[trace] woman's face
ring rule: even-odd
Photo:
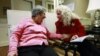
[[[38,14],[35,18],[35,20],[34,18],[35,23],[40,24],[42,23],[45,17],[45,13],[41,13],[43,14]]]
[[[63,17],[60,10],[57,10],[56,12],[58,20],[62,21],[62,17]]]

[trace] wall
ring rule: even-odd
[[[86,13],[86,12],[88,5],[89,0],[75,0],[75,13],[76,13],[83,18],[80,19],[80,20],[84,26],[86,26],[91,25],[92,21],[92,18],[90,18],[90,15]]]
[[[0,46],[4,46],[8,44],[8,35],[7,34],[8,32],[7,27],[8,29],[7,22],[6,9],[10,9],[11,7],[11,0],[0,0]],[[5,3],[5,1],[6,1],[6,2]]]
[[[30,3],[23,0],[11,0],[12,9],[17,10],[31,10],[31,4]]]
[[[65,0],[63,4],[67,4],[75,1],[76,0]]]
[[[11,8],[11,1],[9,0],[0,0],[0,18],[5,18],[6,17],[6,13],[5,15],[6,12],[6,9],[9,8]],[[5,1],[6,1],[6,2],[5,3]]]
[[[89,0],[75,0],[75,14],[76,12],[79,16],[84,17],[90,18],[89,17],[89,16],[90,15],[86,14],[86,10],[87,10]]]
[[[57,18],[55,13],[48,13],[47,11],[46,15],[46,19],[44,21],[45,26],[47,27],[50,32],[56,32],[55,21],[57,21]]]
[[[89,14],[86,13],[86,12],[88,5],[89,0],[65,0],[63,4],[66,5],[70,3],[75,3],[74,6],[74,12],[80,16],[82,18],[80,20],[83,25],[88,26],[86,25],[91,25],[91,23],[92,19],[91,19]]]
[[[0,46],[4,46],[8,44],[8,34],[7,36],[8,32],[8,28],[7,30],[8,27],[7,24],[7,20],[4,18],[1,19],[0,17]]]
[[[5,24],[0,24],[0,46],[4,46],[8,44],[8,37],[7,32],[8,34],[7,29],[7,25]]]
[[[86,17],[89,18],[89,16],[90,15],[86,14],[86,12],[89,0],[65,0],[63,4],[66,5],[73,2],[74,4],[74,12],[80,16],[82,17]]]
[[[15,10],[31,10],[31,6],[30,3],[26,2],[22,0],[0,0],[0,46],[3,46],[8,45],[8,30],[7,17],[6,15],[3,15],[3,7],[9,7]],[[5,3],[5,1],[6,1],[6,2]]]

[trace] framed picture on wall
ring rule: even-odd
[[[54,10],[54,4],[51,2],[46,2],[46,7],[48,12],[53,12]]]
[[[42,0],[35,0],[35,5],[42,5]]]

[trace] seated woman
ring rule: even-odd
[[[27,18],[23,20],[19,23],[18,24],[15,29],[13,29],[10,35],[9,41],[9,45],[8,56],[58,56],[54,50],[49,46],[48,39],[58,39],[62,38],[62,35],[60,34],[51,34],[43,24],[42,26],[42,23],[45,18],[45,11],[44,7],[38,6],[32,10],[32,16],[31,18]]]
[[[56,26],[56,33],[58,33],[64,35],[65,39],[63,39],[64,42],[68,42],[72,39],[74,39],[85,35],[85,31],[84,26],[80,23],[79,18],[80,20],[80,17],[73,13],[68,7],[61,5],[58,7],[57,6],[56,12],[58,20],[58,22],[57,20],[55,24]],[[77,49],[80,53],[81,56],[92,56],[90,55],[96,56],[100,56],[100,51],[88,41],[86,40],[85,40],[81,43],[75,43],[78,45],[78,49]]]

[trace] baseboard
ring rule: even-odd
[[[8,41],[0,41],[0,47],[3,46],[8,46]]]

